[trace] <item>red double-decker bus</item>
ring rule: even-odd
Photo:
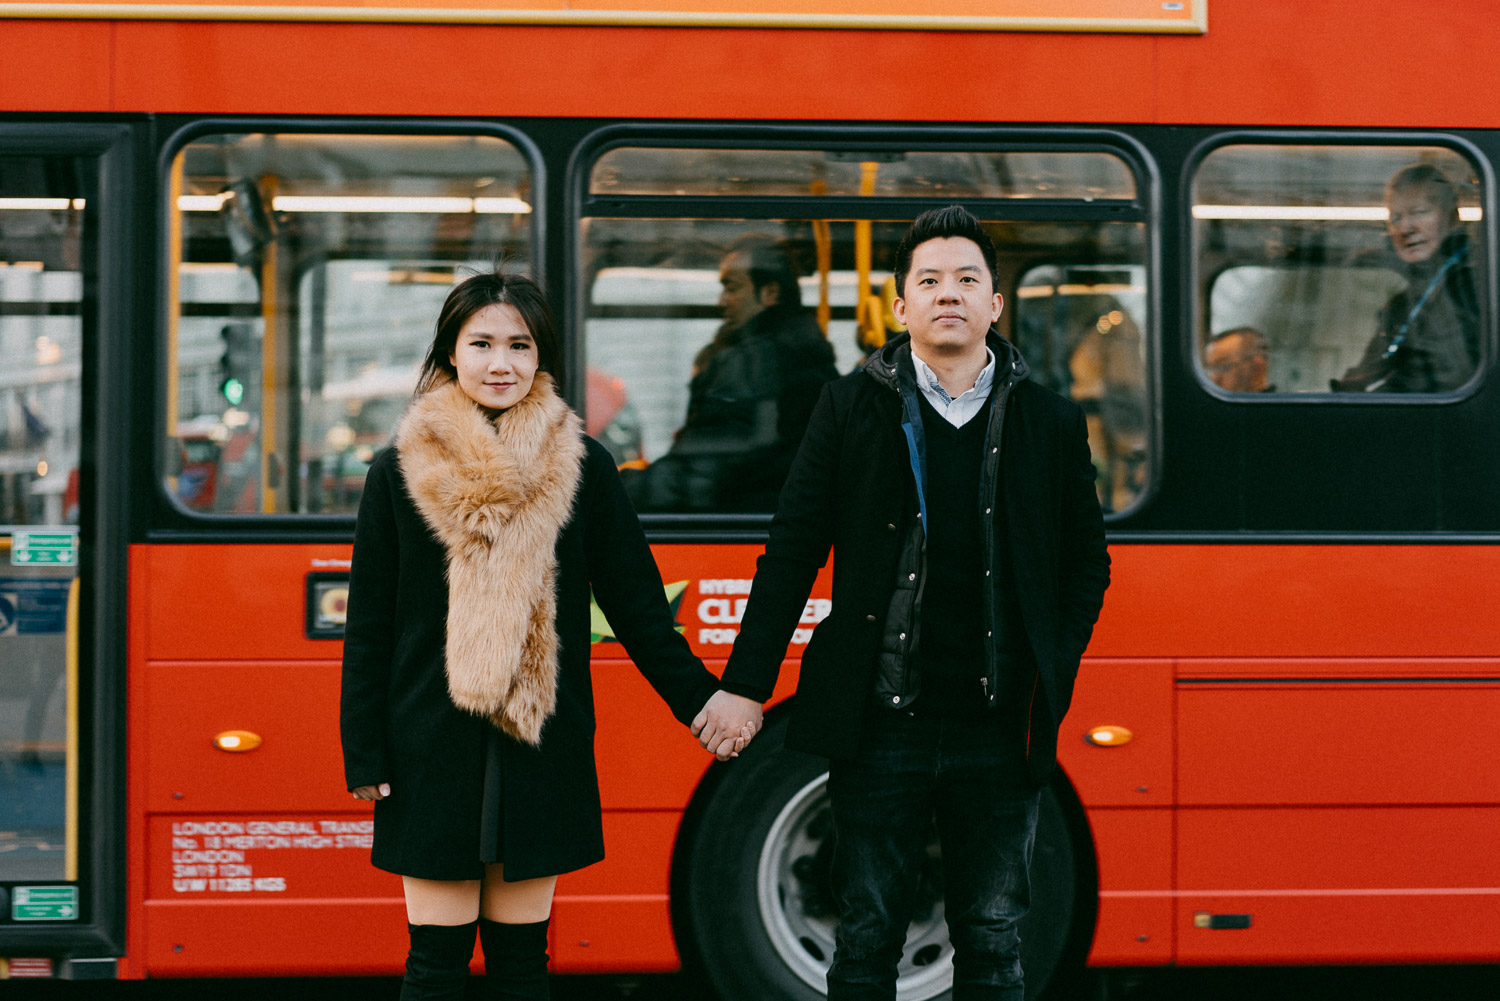
[[[570,401],[640,483],[679,444],[697,361],[725,327],[719,273],[728,248],[752,234],[775,241],[796,264],[798,293],[845,373],[896,329],[884,303],[895,242],[921,210],[959,201],[981,217],[1000,247],[1001,325],[1041,381],[1085,406],[1114,565],[1113,583],[1060,738],[1061,773],[1045,794],[1025,955],[1034,989],[1094,966],[1491,962],[1500,954],[1500,633],[1500,391],[1496,369],[1495,164],[1500,161],[1496,19],[1479,0],[1428,11],[1335,0],[1312,4],[1028,0],[968,5],[642,3],[617,9],[453,10],[434,7],[0,4],[0,843],[0,976],[152,978],[395,973],[405,952],[400,880],[369,867],[370,812],[343,789],[336,723],[343,595],[363,474],[408,399],[439,302],[462,269],[505,254],[546,280],[564,324]],[[763,735],[741,759],[719,766],[671,719],[597,618],[593,666],[608,860],[560,880],[550,947],[557,972],[699,970],[726,1000],[818,998],[832,947],[824,764],[779,746],[802,646],[830,607],[825,576],[809,601]],[[681,626],[715,669],[727,658],[770,516],[768,496],[711,478],[636,495]],[[1334,392],[1390,318],[1436,285],[1392,243],[1387,180],[1417,164],[1452,195],[1440,227],[1467,289],[1435,329],[1461,346],[1452,379]],[[951,971],[936,856],[902,962],[902,999],[944,997]],[[1224,378],[1241,363],[1262,373],[1253,385]]]

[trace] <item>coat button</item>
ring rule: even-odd
[[[896,526],[893,524],[887,524],[888,531],[894,532],[896,530]]]
[[[991,514],[992,510],[992,508],[987,507],[985,510],[986,515]]]
[[[912,574],[909,574],[909,580],[914,581],[916,576],[914,573],[910,573]]]
[[[899,639],[904,641],[906,638],[906,634],[903,632],[901,632],[898,637]]]
[[[898,695],[899,696],[893,696],[892,699],[893,704],[899,704],[902,698]]]
[[[986,570],[985,574],[986,578],[991,576],[991,572],[990,570]]]
[[[998,452],[998,448],[996,447],[992,447],[991,451],[992,455]]]
[[[876,616],[872,614],[866,614],[865,618],[867,622],[876,622]]]

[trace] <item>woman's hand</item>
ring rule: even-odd
[[[710,698],[693,722],[691,731],[705,749],[713,752],[721,762],[734,757],[749,744],[762,725],[762,710],[760,704],[754,700],[720,690]]]
[[[352,794],[354,798],[363,800],[378,801],[389,797],[391,793],[390,783],[381,783],[377,785],[362,785],[353,789]]]

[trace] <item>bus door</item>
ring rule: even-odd
[[[119,651],[100,627],[119,606],[104,575],[113,533],[98,516],[102,469],[96,460],[101,411],[116,394],[98,392],[100,314],[113,286],[99,268],[100,230],[106,219],[100,182],[106,163],[122,160],[123,129],[0,131],[0,978],[114,976],[120,867],[109,854],[120,847],[108,797],[121,783],[95,766],[93,758],[119,760],[109,750],[117,731],[110,722],[119,700],[109,695]]]

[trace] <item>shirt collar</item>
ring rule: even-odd
[[[996,359],[992,350],[986,346],[987,364],[977,378],[973,387],[955,398],[948,394],[931,368],[913,352],[911,356],[914,366],[917,385],[925,394],[937,394],[943,399],[950,402],[972,396],[987,396],[993,385],[996,363]]]

